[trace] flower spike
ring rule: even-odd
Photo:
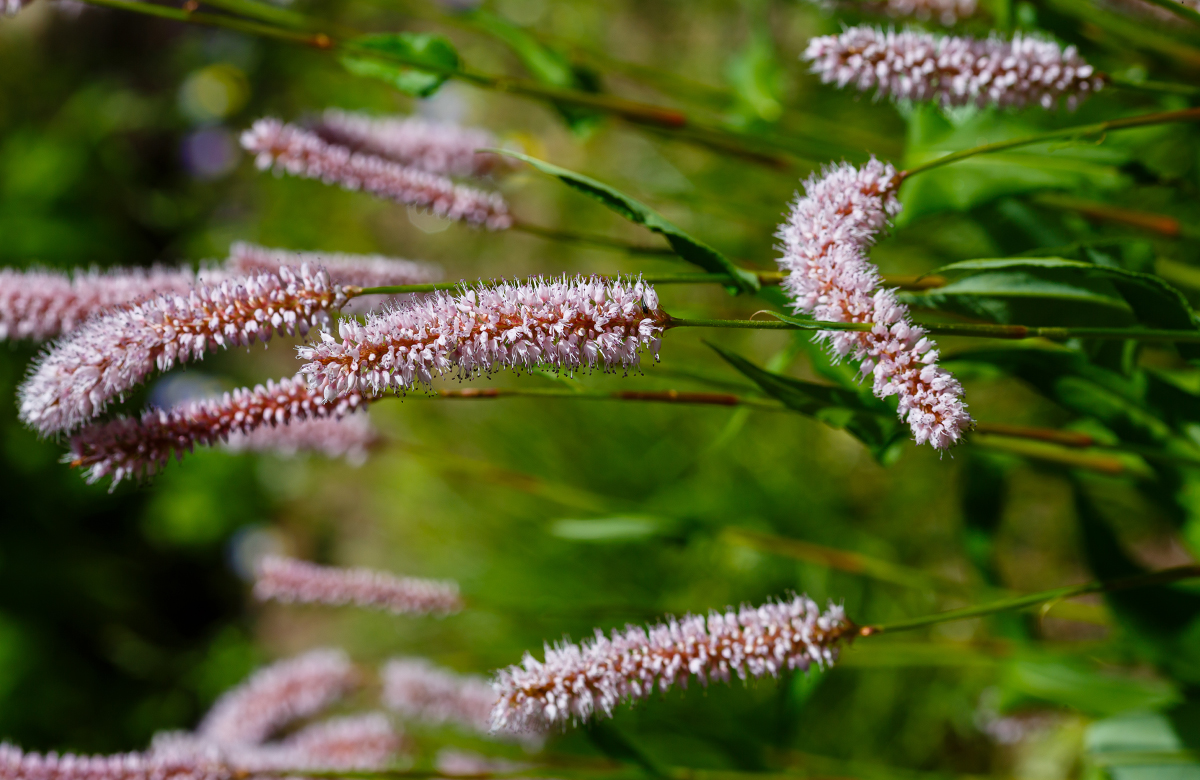
[[[385,706],[403,717],[432,725],[452,723],[482,734],[489,733],[491,712],[497,700],[497,695],[487,680],[481,677],[460,675],[442,668],[423,658],[397,658],[389,661],[382,667],[380,674],[383,686],[382,698]]]
[[[103,412],[113,400],[138,385],[154,370],[166,371],[178,364],[201,358],[210,348],[252,344],[257,339],[268,340],[274,332],[304,334],[310,326],[324,322],[330,310],[342,307],[348,298],[339,286],[331,283],[327,272],[303,267],[298,271],[282,267],[277,274],[258,274],[213,285],[197,285],[186,295],[164,295],[99,316],[62,338],[43,354],[20,390],[20,418],[43,434],[69,431]]]
[[[288,603],[312,603],[338,606],[350,604],[387,610],[396,614],[448,614],[460,611],[463,606],[457,583],[416,578],[398,577],[387,573],[364,568],[347,569],[322,566],[290,558],[267,556],[259,562],[254,593],[259,600],[273,600]]]
[[[619,702],[647,698],[656,687],[663,691],[694,678],[705,684],[712,679],[728,682],[732,676],[777,676],[784,671],[833,664],[839,642],[854,630],[840,607],[831,605],[824,614],[808,597],[796,596],[787,600],[711,613],[706,617],[688,615],[678,620],[672,618],[648,629],[630,626],[607,637],[597,629],[594,639],[578,645],[565,642],[545,649],[545,660],[540,662],[527,652],[521,665],[498,671],[494,684],[499,700],[492,713],[492,728],[497,731],[540,732],[572,720],[586,720],[596,715],[611,716]]]
[[[826,321],[874,323],[872,331],[831,331],[818,334],[839,357],[848,355],[860,362],[862,375],[873,374],[873,393],[880,398],[898,396],[900,417],[908,422],[918,445],[927,442],[939,450],[951,446],[974,424],[962,399],[962,388],[952,375],[938,365],[938,351],[923,329],[911,322],[907,307],[896,299],[893,290],[881,288],[878,270],[865,255],[878,234],[901,209],[895,194],[900,179],[892,166],[873,159],[860,169],[844,164],[827,169],[822,176],[813,175],[805,184],[805,196],[797,196],[786,222],[778,230],[783,255],[777,263],[788,274],[783,283],[796,311]]]
[[[361,190],[382,198],[426,210],[437,216],[495,230],[511,227],[512,221],[503,198],[498,194],[456,184],[447,177],[397,163],[381,157],[327,142],[315,133],[272,119],[260,119],[241,136],[242,147],[256,156],[256,165],[263,170],[273,167],[276,171],[339,185],[348,190]]]
[[[916,31],[885,31],[866,25],[847,29],[839,35],[812,38],[803,56],[824,83],[834,83],[839,87],[852,85],[863,92],[874,88],[878,95],[900,100],[933,101],[945,107],[972,105],[1019,109],[1031,104],[1050,109],[1064,99],[1069,109],[1104,86],[1104,79],[1069,46],[1064,49],[1051,40],[1018,34],[1008,41],[993,35],[987,39],[937,35]]]

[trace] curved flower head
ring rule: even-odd
[[[398,614],[447,614],[459,611],[463,605],[456,582],[400,577],[388,573],[364,568],[339,568],[322,566],[290,558],[267,556],[259,562],[254,592],[257,599],[279,601],[287,603],[312,603],[338,606],[352,604],[358,606],[383,609]]]
[[[316,344],[299,348],[300,357],[309,362],[301,369],[313,387],[330,399],[355,391],[377,394],[389,389],[406,390],[447,374],[470,377],[506,368],[522,369],[539,365],[571,370],[597,367],[604,370],[636,368],[645,349],[656,353],[666,319],[653,288],[639,279],[577,278],[553,280],[537,278],[523,282],[465,288],[459,293],[438,293],[404,303],[388,313],[369,316],[364,325],[349,319],[338,323],[339,339],[324,331]]]
[[[273,168],[279,172],[339,185],[348,190],[361,190],[382,198],[429,211],[437,216],[491,229],[507,229],[512,223],[505,202],[499,194],[459,185],[446,177],[325,141],[315,133],[272,119],[260,119],[241,136],[242,147],[256,156],[256,164],[261,169]]]
[[[110,476],[114,487],[125,479],[153,475],[173,458],[179,459],[198,446],[208,446],[226,440],[234,450],[317,450],[331,457],[359,457],[375,437],[365,412],[342,420],[367,402],[359,393],[348,394],[332,404],[325,404],[320,395],[311,391],[303,378],[298,377],[232,391],[217,398],[185,402],[170,410],[149,409],[139,418],[119,418],[86,426],[72,437],[67,459],[73,466],[86,468],[89,484]],[[341,424],[346,428],[329,428]]]
[[[389,159],[401,164],[437,174],[464,177],[478,177],[513,167],[511,159],[491,153],[479,153],[478,149],[499,147],[499,140],[489,131],[477,128],[465,128],[449,122],[436,122],[417,117],[373,116],[328,108],[312,130],[327,142]]]
[[[544,662],[527,653],[521,665],[498,671],[494,684],[499,700],[492,713],[492,728],[498,731],[543,731],[572,720],[586,720],[596,715],[611,716],[619,702],[648,698],[656,688],[663,691],[694,678],[705,684],[712,680],[727,682],[735,675],[742,679],[831,664],[836,660],[838,642],[853,630],[840,607],[832,606],[824,613],[804,595],[764,605],[709,613],[708,618],[690,615],[646,628],[630,626],[607,637],[598,629],[593,639],[578,645],[566,642],[545,648]]]
[[[860,362],[862,373],[874,376],[873,391],[877,397],[898,396],[900,417],[908,422],[918,445],[927,442],[939,450],[953,445],[972,424],[958,381],[938,365],[938,352],[924,330],[912,323],[906,306],[896,300],[893,291],[879,288],[879,272],[866,256],[877,235],[901,209],[895,193],[900,181],[893,167],[873,159],[860,169],[846,164],[832,167],[805,182],[805,195],[798,196],[778,234],[783,254],[777,263],[788,274],[783,283],[796,311],[821,320],[875,324],[871,331],[835,331],[818,334],[839,358],[848,356]]]
[[[344,653],[336,650],[314,650],[297,657],[278,662],[259,670],[239,686],[221,696],[206,716],[196,733],[201,740],[221,745],[259,745],[280,729],[297,720],[320,712],[341,698],[357,683],[358,677],[355,669]]]
[[[812,39],[803,55],[824,83],[834,83],[839,87],[851,85],[864,92],[875,88],[877,94],[898,100],[933,101],[945,107],[972,105],[1020,108],[1033,103],[1049,110],[1063,100],[1072,109],[1083,99],[1102,88],[1104,79],[1069,46],[1064,49],[1051,40],[1018,34],[1008,41],[995,36],[985,39],[937,35],[916,31],[885,31],[869,26],[856,26],[840,34]]]
[[[138,385],[153,371],[168,371],[177,364],[197,359],[215,347],[250,345],[257,339],[268,340],[274,332],[304,334],[310,326],[324,322],[330,310],[341,307],[347,299],[341,288],[331,283],[326,272],[302,267],[299,271],[283,268],[276,274],[258,274],[213,285],[197,285],[186,295],[163,295],[98,316],[55,343],[39,360],[20,390],[20,419],[45,434],[67,431],[102,413],[113,400]]]

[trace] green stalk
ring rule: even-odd
[[[1193,578],[1200,578],[1200,565],[1189,565],[1113,580],[1095,582],[1045,591],[986,604],[938,613],[895,623],[860,627],[859,636],[867,636],[916,629],[952,621],[985,616],[1007,611],[1017,610],[1051,601],[1070,598],[1093,593],[1103,593],[1166,584]]]
[[[653,391],[630,390],[609,392],[599,391],[579,391],[567,389],[537,388],[504,389],[498,388],[470,388],[459,390],[443,390],[434,392],[430,397],[441,399],[489,399],[507,397],[564,398],[581,400],[616,401],[641,401],[682,404],[752,407],[772,411],[787,411],[786,407],[774,400],[748,397],[725,393],[679,391],[675,390]]]
[[[1200,107],[1179,110],[1142,115],[1065,128],[984,145],[949,154],[900,173],[901,181],[917,174],[979,155],[1067,138],[1075,140],[1102,135],[1111,131],[1177,122],[1200,122]]]
[[[1049,327],[997,324],[941,324],[917,323],[928,332],[940,335],[1017,340],[1039,337],[1054,340],[1064,340],[1074,338],[1089,338],[1107,340],[1134,340],[1148,342],[1200,343],[1200,330],[1169,330],[1122,328],[1073,327]],[[671,317],[666,327],[699,327],[776,330],[847,331],[864,332],[872,330],[874,323],[852,323],[824,321],[685,319]]]

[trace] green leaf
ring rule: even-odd
[[[598,75],[588,69],[573,65],[564,55],[544,45],[535,37],[523,28],[503,18],[484,10],[477,10],[464,15],[464,19],[478,29],[502,42],[513,51],[533,78],[540,83],[562,88],[594,93],[601,92]],[[604,115],[596,111],[562,103],[555,103],[555,107],[575,133],[583,135],[589,132],[602,121]]]
[[[684,232],[648,206],[599,181],[523,154],[504,150],[495,149],[490,151],[515,157],[543,172],[556,177],[572,188],[589,196],[625,218],[663,236],[680,257],[712,273],[728,274],[735,280],[734,287],[742,292],[756,292],[760,286],[756,275],[737,267],[719,251]]]
[[[704,342],[736,369],[753,381],[766,393],[780,401],[790,409],[818,420],[832,427],[845,430],[866,445],[879,462],[886,464],[894,461],[900,450],[899,444],[906,438],[907,429],[898,419],[895,412],[887,404],[849,389],[815,384],[764,370],[742,357],[708,342]]]
[[[758,120],[764,122],[776,122],[782,113],[781,96],[781,72],[768,30],[759,29],[753,34],[746,46],[731,59],[726,71],[727,77],[736,95],[743,120]]]
[[[1090,725],[1085,735],[1085,751],[1088,763],[1105,771],[1112,780],[1200,780],[1200,762],[1195,753],[1185,750],[1185,745],[1167,717],[1157,712],[1130,713],[1096,722]]]
[[[436,34],[402,32],[374,34],[357,37],[351,43],[352,49],[341,57],[342,66],[355,75],[383,80],[404,93],[419,97],[429,97],[451,76],[447,71],[458,71],[461,63],[457,51],[448,39]],[[422,69],[421,65],[431,66],[432,70]],[[371,56],[375,51],[381,56]]]
[[[1014,660],[1007,668],[1002,683],[1004,694],[1000,703],[1002,710],[1016,709],[1030,700],[1064,706],[1092,716],[1107,717],[1134,710],[1161,708],[1182,700],[1179,691],[1168,682],[1152,678],[1102,672],[1089,665],[1073,660],[1023,658]]]
[[[1022,258],[972,260],[951,264],[933,272],[951,278],[950,284],[921,293],[901,295],[904,300],[914,305],[948,311],[1002,323],[1018,323],[1034,325],[1119,326],[1136,322],[1152,328],[1195,330],[1197,320],[1184,295],[1160,277],[1115,267],[1055,258]],[[1200,357],[1200,349],[1195,345],[1178,345],[1185,357]]]

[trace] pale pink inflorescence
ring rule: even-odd
[[[878,270],[865,255],[878,234],[901,209],[895,194],[900,179],[892,166],[873,159],[860,169],[844,163],[806,181],[804,196],[798,196],[778,234],[783,244],[779,267],[788,273],[783,283],[797,311],[823,321],[874,323],[871,331],[829,331],[819,334],[839,357],[849,356],[860,362],[863,375],[872,375],[874,394],[880,398],[898,396],[900,418],[907,421],[918,444],[928,443],[939,450],[953,445],[972,425],[958,380],[938,365],[938,351],[923,329],[912,323],[906,306],[897,300],[893,290],[881,288]]]
[[[75,466],[87,468],[89,484],[110,476],[114,487],[125,479],[152,475],[167,465],[173,456],[178,459],[197,446],[210,446],[221,441],[230,441],[235,449],[317,450],[331,457],[354,456],[367,447],[374,436],[365,411],[344,420],[347,428],[310,427],[320,422],[335,425],[368,401],[355,392],[344,395],[334,403],[325,403],[321,395],[312,391],[302,376],[229,392],[217,398],[185,402],[169,410],[149,409],[138,418],[120,418],[88,425],[72,436],[67,460]]]
[[[504,368],[519,369],[542,365],[568,370],[597,367],[607,369],[638,367],[643,349],[657,354],[661,334],[668,317],[659,307],[655,289],[639,279],[575,278],[552,279],[534,278],[522,283],[506,282],[493,286],[481,285],[452,294],[441,292],[406,303],[389,312],[369,316],[365,323],[344,319],[338,325],[340,340],[323,331],[319,342],[298,349],[301,358],[309,361],[301,370],[312,386],[330,399],[356,391],[377,394],[392,388],[400,392],[450,372],[466,378]]]
[[[732,676],[776,676],[787,670],[807,670],[812,663],[822,667],[835,661],[839,641],[854,630],[840,607],[832,605],[824,613],[807,597],[797,596],[787,600],[711,613],[706,617],[690,615],[646,628],[630,626],[607,637],[598,629],[593,639],[578,645],[565,642],[545,648],[545,660],[540,662],[527,652],[521,664],[497,672],[494,684],[499,699],[491,716],[493,730],[542,732],[572,720],[586,720],[595,715],[611,716],[619,703],[649,697],[656,688],[664,691],[676,684],[685,685],[693,677],[705,684],[713,679],[728,682]]]
[[[278,172],[319,180],[426,210],[437,216],[498,230],[510,227],[513,221],[500,194],[458,184],[444,176],[326,141],[315,133],[274,119],[260,119],[241,136],[242,147],[256,156],[256,164],[261,169],[273,168]]]
[[[197,738],[220,745],[256,745],[265,741],[279,729],[297,720],[320,712],[341,698],[356,685],[359,676],[344,652],[333,650],[314,650],[297,657],[278,662],[259,670],[239,686],[226,693],[217,701],[197,730]]]
[[[449,614],[463,609],[457,584],[451,581],[400,577],[384,572],[363,568],[342,568],[322,566],[282,556],[266,556],[258,563],[254,593],[261,600],[273,600],[288,603],[312,603],[338,606],[351,605],[381,609],[398,614]]]
[[[245,432],[232,432],[225,443],[226,449],[233,452],[249,452],[272,453],[289,458],[304,453],[314,453],[330,459],[341,459],[356,467],[365,463],[370,450],[381,438],[365,412],[340,417],[315,416],[293,419],[284,424],[260,425]]]
[[[490,730],[492,710],[499,697],[486,679],[476,676],[461,675],[440,667],[423,658],[396,658],[387,662],[381,669],[382,699],[385,706],[405,718],[434,725],[453,724],[486,735]]]
[[[394,286],[430,283],[442,279],[442,269],[435,264],[382,256],[316,251],[299,251],[269,248],[238,241],[232,245],[225,267],[229,272],[239,275],[248,275],[261,272],[276,273],[282,267],[300,267],[304,265],[323,268],[336,283],[363,287]]]
[[[888,32],[866,25],[847,29],[839,35],[812,38],[803,56],[824,83],[835,83],[839,87],[852,85],[863,92],[874,88],[878,95],[900,100],[935,101],[945,107],[972,105],[1019,108],[1032,104],[1051,109],[1063,99],[1072,110],[1083,99],[1104,87],[1104,78],[1070,46],[1063,48],[1052,40],[1018,34],[1008,41],[996,36],[985,39],[936,35],[912,30]]]
[[[230,780],[234,773],[228,768],[207,758],[196,756],[156,756],[151,754],[133,753],[104,756],[90,756],[51,753],[43,754],[28,752],[4,742],[0,747],[0,780]]]
[[[211,348],[251,344],[257,339],[268,340],[274,332],[305,334],[310,326],[324,323],[331,309],[340,308],[348,298],[323,270],[312,271],[307,266],[297,270],[281,268],[278,273],[263,273],[210,285],[197,285],[188,294],[164,295],[93,318],[55,343],[40,359],[20,390],[20,419],[45,434],[67,431],[102,413],[111,402],[142,382],[153,370],[165,371],[177,364],[200,358]]]
[[[970,18],[977,12],[977,0],[882,0],[882,10],[889,15],[898,18],[915,18],[921,21],[935,21],[947,26],[955,25],[959,20]]]
[[[491,132],[478,128],[464,128],[452,123],[432,121],[417,117],[374,116],[328,108],[313,128],[314,132],[330,143],[390,159],[396,162],[437,174],[464,177],[477,177],[512,168],[511,158],[476,150],[499,147],[499,141]]]
[[[89,270],[70,274],[46,269],[17,270],[8,268],[0,270],[0,340],[44,340],[74,329],[95,313],[114,306],[126,304],[166,292],[185,293],[195,285],[198,276],[190,269],[155,267],[148,269],[116,269],[108,271]]]
[[[33,0],[0,0],[0,17],[9,16],[14,16],[20,12],[25,5],[29,4]]]

